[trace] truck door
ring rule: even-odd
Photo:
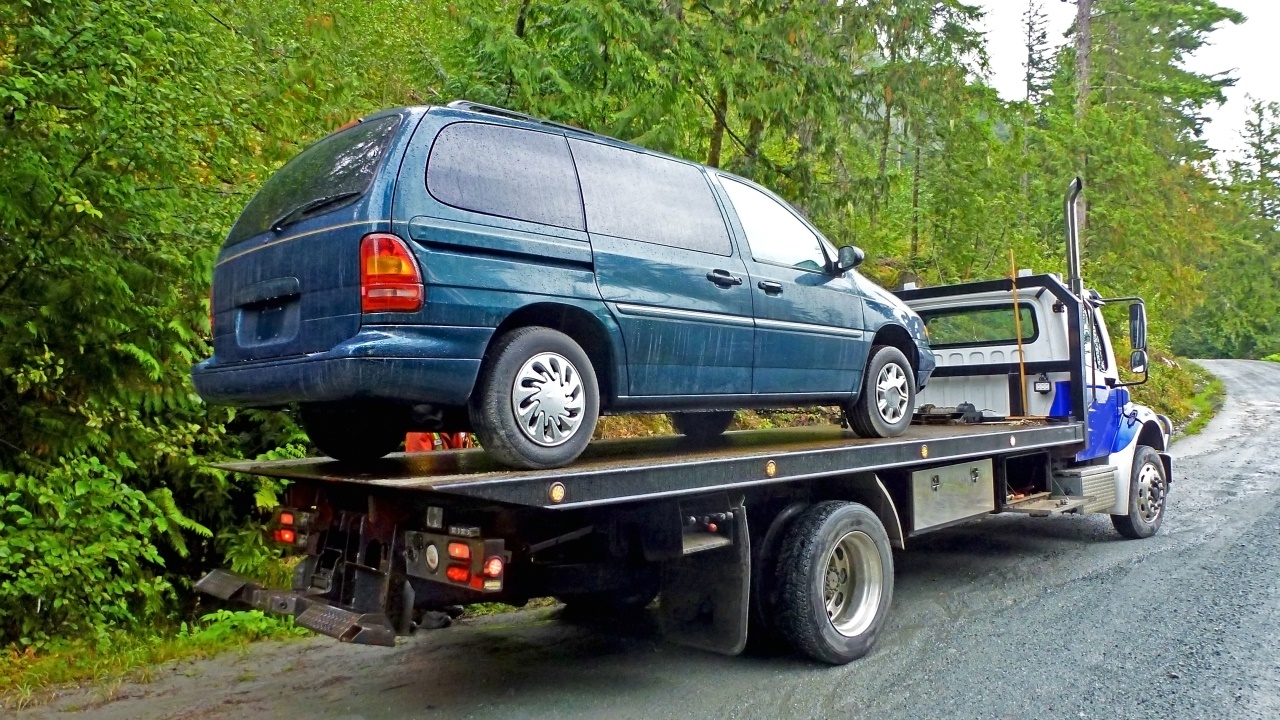
[[[756,329],[753,392],[757,394],[824,394],[851,392],[858,386],[869,349],[863,326],[863,299],[850,273],[834,273],[819,236],[788,207],[756,187],[723,175],[719,181],[727,194],[746,241],[742,249],[750,276]]]
[[[1085,379],[1088,426],[1086,449],[1077,455],[1077,460],[1086,460],[1109,455],[1119,429],[1123,409],[1121,402],[1128,394],[1116,391],[1115,385],[1119,379],[1115,358],[1100,309],[1086,306],[1083,334],[1084,351],[1086,355],[1086,375]]]

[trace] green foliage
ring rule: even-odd
[[[307,636],[309,631],[295,625],[290,617],[283,619],[256,611],[217,610],[175,627],[136,633],[113,630],[104,633],[91,643],[81,640],[58,640],[39,652],[29,647],[23,652],[0,653],[0,708],[20,708],[43,700],[59,685],[88,681],[101,685],[109,685],[130,676],[145,681],[149,673],[148,667],[167,661],[208,657],[255,640],[266,639],[283,640]]]
[[[1259,103],[1249,131],[1250,154],[1217,175],[1198,131],[1230,79],[1191,73],[1181,64],[1219,25],[1241,17],[1210,0],[1097,0],[1090,102],[1076,102],[1070,48],[1051,55],[1035,27],[1028,32],[1028,101],[1006,104],[979,80],[986,64],[976,9],[958,0],[843,2],[759,0],[365,0],[206,0],[0,0],[0,392],[0,646],[51,648],[70,636],[115,643],[112,629],[192,614],[190,582],[215,564],[263,578],[287,572],[259,527],[283,484],[216,471],[207,463],[224,458],[301,456],[307,443],[287,414],[205,407],[190,388],[189,366],[209,354],[206,299],[211,264],[220,240],[255,187],[306,143],[371,110],[463,96],[541,114],[738,172],[776,189],[810,215],[834,242],[868,249],[867,273],[888,286],[905,279],[934,283],[1005,276],[1010,249],[1021,267],[1062,271],[1061,195],[1066,179],[1082,173],[1088,183],[1084,257],[1087,277],[1104,292],[1147,297],[1154,341],[1184,353],[1260,356],[1280,350],[1278,109]],[[1156,356],[1151,383],[1136,394],[1176,418],[1196,381]],[[805,413],[745,413],[742,426],[807,423]],[[617,420],[636,434],[661,431],[661,421]],[[251,623],[235,621],[227,633],[256,632]]]

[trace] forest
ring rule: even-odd
[[[866,249],[866,273],[888,288],[1007,276],[1010,249],[1021,267],[1063,272],[1062,191],[1077,174],[1085,179],[1084,274],[1101,292],[1147,298],[1156,348],[1153,378],[1140,397],[1178,418],[1189,414],[1186,357],[1263,358],[1280,350],[1280,103],[1254,102],[1241,158],[1218,158],[1200,135],[1233,79],[1190,72],[1183,63],[1222,26],[1248,19],[1215,0],[1098,0],[1065,40],[1047,37],[1041,0],[1027,2],[1025,97],[1003,101],[989,85],[979,9],[958,0],[88,0],[0,0],[0,650],[49,649],[69,640],[102,641],[115,629],[169,627],[199,612],[189,588],[202,571],[221,565],[259,578],[280,568],[260,529],[280,486],[210,468],[217,459],[302,456],[311,450],[287,414],[205,406],[191,389],[189,367],[209,354],[209,275],[218,247],[241,207],[272,171],[311,142],[378,108],[466,98],[539,115],[742,174],[778,191],[836,242]]]

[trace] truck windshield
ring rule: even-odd
[[[291,160],[270,177],[245,208],[228,235],[224,247],[232,246],[278,225],[283,225],[303,219],[310,214],[332,210],[355,201],[367,191],[400,123],[400,117],[393,115],[356,125],[322,139]]]

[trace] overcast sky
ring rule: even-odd
[[[1246,95],[1265,101],[1280,101],[1280,0],[1217,0],[1222,4],[1240,11],[1249,18],[1243,25],[1225,24],[1209,36],[1210,44],[1189,61],[1189,68],[1202,74],[1229,71],[1237,80],[1236,86],[1226,89],[1227,103],[1220,108],[1211,108],[1206,112],[1212,120],[1205,129],[1210,146],[1234,155],[1239,151],[1247,106]],[[1027,0],[969,0],[986,11],[984,27],[987,33],[993,85],[1006,99],[1021,99],[1024,94],[1023,79],[1025,52],[1022,16],[1027,7]],[[1049,20],[1049,41],[1055,44],[1065,42],[1064,35],[1074,20],[1075,4],[1061,0],[1035,0],[1041,4]]]

